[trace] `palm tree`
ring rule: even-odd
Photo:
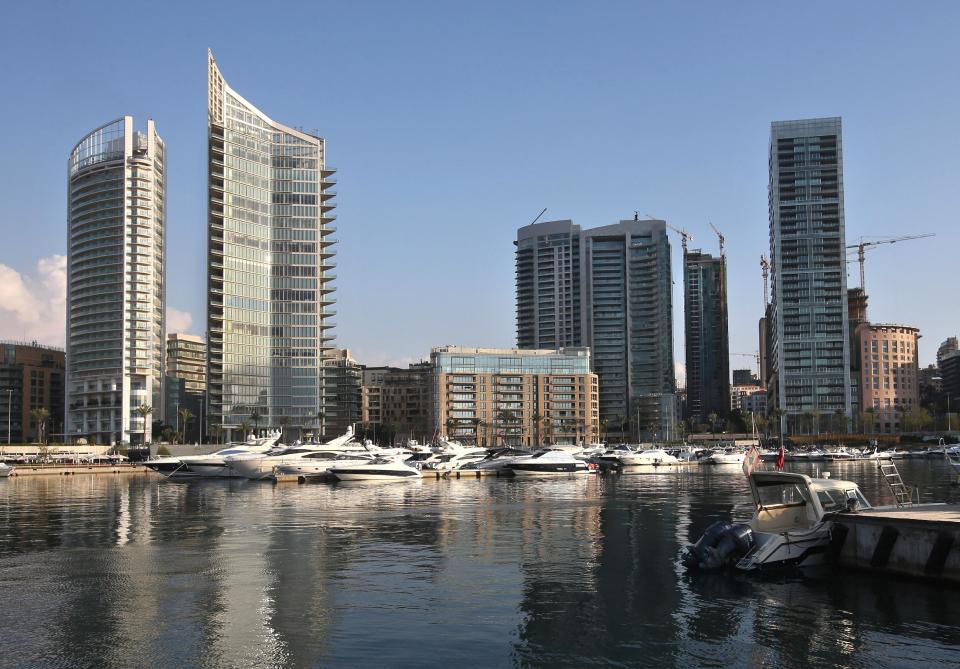
[[[216,424],[212,426],[212,427],[217,443],[220,445],[223,431],[223,427],[222,424]]]
[[[190,420],[195,415],[188,408],[184,408],[179,410],[179,414],[181,421],[182,425],[181,434],[181,442],[185,444],[186,442],[187,426]]]
[[[40,407],[42,408],[33,409],[30,413],[31,417],[37,422],[37,435],[39,444],[44,445],[45,443],[45,423],[50,414],[50,413],[46,408]]]
[[[144,443],[146,443],[147,423],[148,416],[153,412],[152,407],[144,403],[134,409],[135,413],[139,415],[142,420],[144,421],[143,438]]]
[[[239,422],[239,427],[241,431],[241,441],[245,442],[250,432],[251,425],[248,421],[244,420]]]
[[[715,440],[715,433],[716,425],[718,418],[718,414],[714,412],[709,414],[707,418],[710,425],[711,435]]]
[[[281,429],[280,431],[281,435],[281,439],[283,438],[283,434],[286,427],[291,421],[290,417],[284,415],[279,418],[279,422]]]
[[[258,430],[259,420],[261,420],[262,416],[258,409],[254,408],[250,415],[250,420],[253,422],[255,431]]]
[[[605,443],[605,438],[609,428],[609,420],[605,418],[600,420],[600,442]]]

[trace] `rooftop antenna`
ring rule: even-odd
[[[537,216],[530,224],[531,226],[535,224],[543,215],[547,210],[545,206],[540,213]]]

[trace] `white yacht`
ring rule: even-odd
[[[370,464],[375,458],[372,454],[348,453],[340,451],[315,451],[279,465],[275,466],[271,476],[275,477],[283,475],[312,476],[326,476],[331,475],[330,469],[335,466],[348,466]]]
[[[294,463],[311,454],[332,451],[367,454],[369,452],[363,445],[353,441],[354,433],[352,427],[348,427],[347,432],[325,444],[309,445],[300,444],[287,448],[279,448],[264,453],[254,454],[241,454],[228,456],[225,461],[231,470],[233,475],[254,480],[266,479],[273,475],[275,467]]]
[[[468,463],[460,468],[464,470],[487,470],[504,472],[509,470],[509,465],[516,461],[532,457],[535,454],[543,451],[534,452],[512,448],[492,449],[484,458],[473,463]]]
[[[640,451],[626,451],[614,456],[618,464],[623,467],[644,466],[658,466],[678,464],[680,462],[677,457],[662,449],[648,449]]]
[[[872,507],[854,482],[825,478],[812,478],[803,474],[774,471],[755,471],[748,477],[756,508],[753,518],[745,523],[733,524],[720,520],[710,525],[696,544],[688,548],[683,563],[692,569],[715,570],[731,567],[747,571],[789,566],[806,567],[822,563],[830,538],[831,522],[824,519],[824,514],[830,512],[868,509]]]
[[[701,461],[704,464],[738,465],[742,465],[744,461],[745,455],[744,451],[731,448],[714,451],[705,456]]]
[[[367,463],[347,465],[335,465],[329,469],[329,473],[341,481],[392,480],[417,479],[421,478],[420,470],[398,459],[378,458]]]
[[[585,474],[595,472],[596,464],[589,464],[575,457],[569,452],[560,450],[543,451],[526,458],[518,458],[507,464],[507,468],[516,476],[535,476]]]
[[[5,477],[9,477],[14,470],[14,467],[9,467],[6,463],[0,462],[0,478]]]
[[[269,451],[275,447],[280,437],[280,432],[276,431],[259,438],[250,435],[247,442],[230,444],[220,450],[204,455],[163,457],[145,461],[143,464],[150,469],[169,477],[182,478],[217,477],[226,477],[234,475],[227,466],[226,461],[227,457],[245,454],[259,455]]]
[[[488,450],[484,448],[470,448],[462,447],[462,451],[445,453],[433,454],[432,458],[421,462],[412,462],[410,458],[406,462],[422,470],[441,471],[454,471],[482,461],[488,456]]]

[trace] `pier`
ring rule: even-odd
[[[924,504],[867,510],[854,513],[842,513],[828,514],[834,523],[831,552],[838,564],[847,567],[938,580],[960,585],[960,504]]]
[[[41,476],[85,475],[92,474],[151,474],[151,470],[139,464],[118,463],[114,464],[37,464],[15,465],[9,477]]]

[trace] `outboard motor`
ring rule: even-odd
[[[692,546],[688,548],[682,559],[684,565],[689,569],[697,569],[705,571],[716,571],[734,566],[736,562],[748,553],[754,546],[753,530],[746,524],[733,524],[723,521],[716,521],[707,528],[701,538]]]

